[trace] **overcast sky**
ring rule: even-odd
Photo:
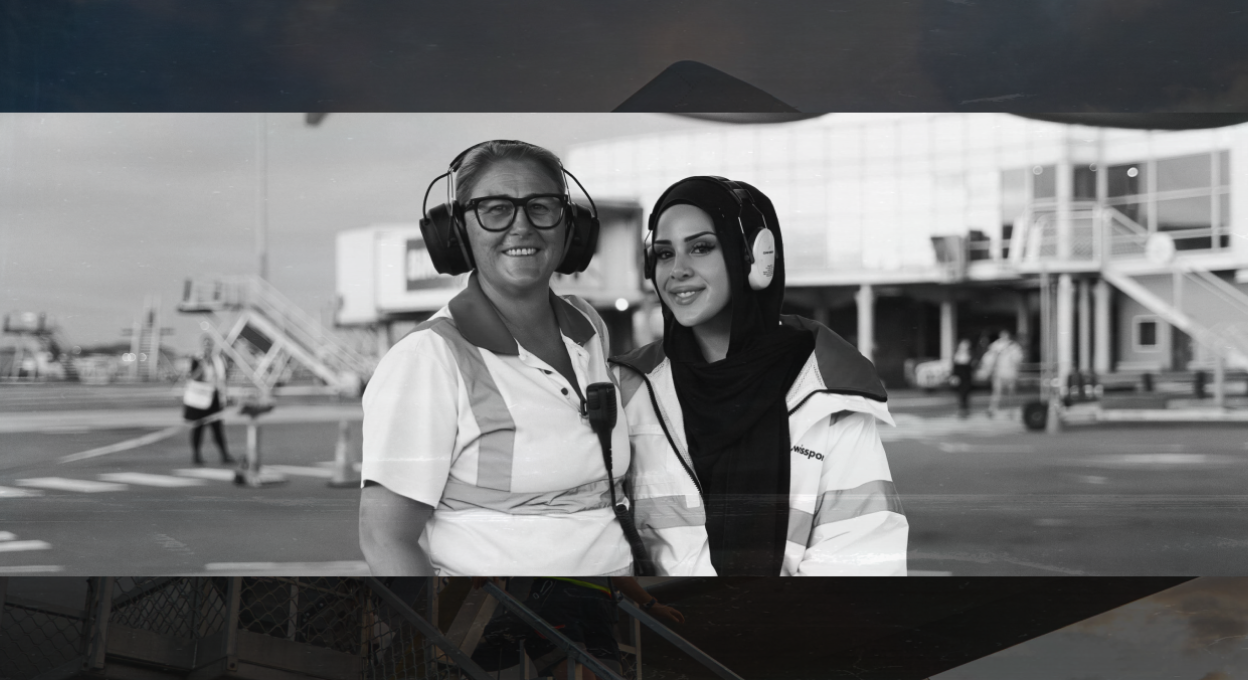
[[[932,680],[1237,680],[1248,677],[1248,578],[1200,578],[936,676]]]
[[[255,163],[258,114],[4,114],[0,115],[0,312],[33,311],[55,315],[70,342],[82,345],[116,341],[141,313],[145,294],[161,295],[164,324],[176,328],[171,343],[184,351],[198,346],[196,320],[173,312],[187,276],[256,273],[257,176]],[[720,124],[657,114],[332,114],[319,127],[308,127],[299,113],[267,114],[269,259],[270,281],[306,311],[321,316],[333,303],[335,233],[372,224],[418,221],[423,190],[457,153],[477,142],[493,138],[521,138],[565,156],[570,144],[609,137]]]

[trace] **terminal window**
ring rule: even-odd
[[[1136,318],[1136,346],[1140,349],[1153,349],[1157,347],[1158,325],[1156,320],[1148,317]]]

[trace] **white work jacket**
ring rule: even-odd
[[[784,316],[782,323],[815,332],[817,346],[787,394],[791,445],[790,508],[787,540],[781,575],[905,575],[908,526],[877,429],[878,422],[893,425],[875,369],[857,350],[824,326],[801,317]],[[716,576],[710,557],[703,498],[688,451],[681,408],[675,389],[670,364],[659,341],[613,360],[624,396],[633,457],[628,477],[636,524],[660,576]]]

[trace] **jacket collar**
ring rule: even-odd
[[[792,315],[781,315],[781,324],[813,332],[815,336],[815,349],[810,359],[818,370],[818,381],[810,381],[795,395],[802,400],[814,392],[827,392],[859,396],[878,402],[886,402],[887,394],[873,364],[857,351],[855,347],[825,326],[815,321]],[[666,359],[663,351],[662,340],[658,340],[611,359],[613,363],[623,365],[647,375],[652,374]]]
[[[491,302],[486,296],[479,283],[478,274],[474,271],[469,277],[467,287],[453,298],[448,305],[449,311],[461,336],[474,345],[500,355],[519,355],[518,345]],[[582,346],[595,335],[595,329],[589,320],[569,303],[551,291],[549,297],[561,333]]]

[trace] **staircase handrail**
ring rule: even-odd
[[[253,303],[262,306],[262,311],[283,326],[289,323],[314,342],[316,348],[327,349],[341,361],[354,370],[367,373],[372,370],[366,360],[331,333],[327,332],[323,325],[305,312],[269,283],[262,279],[252,276],[249,280],[250,285],[255,293]]]
[[[372,591],[398,614],[414,626],[431,643],[443,651],[456,665],[459,669],[474,680],[493,680],[493,676],[482,668],[440,632],[437,627],[419,614],[384,585],[375,577],[365,577],[365,582]]]
[[[1176,269],[1187,275],[1187,279],[1203,285],[1205,289],[1216,295],[1221,299],[1233,305],[1241,312],[1248,316],[1248,295],[1207,270],[1192,266],[1188,264],[1176,264]]]
[[[266,281],[255,276],[243,275],[213,277],[194,281],[187,291],[187,298],[182,304],[192,303],[192,298],[199,298],[210,289],[222,293],[207,299],[223,304],[249,307],[269,319],[280,329],[321,359],[331,361],[337,365],[336,370],[346,369],[362,378],[368,378],[374,367],[373,362],[345,344]],[[201,284],[210,280],[217,285],[212,287]]]
[[[740,676],[675,632],[627,599],[620,598],[619,605],[621,609],[657,634],[700,663],[709,670],[725,680],[743,680]]]
[[[566,654],[570,660],[589,668],[595,675],[606,680],[624,680],[621,676],[598,659],[580,648],[560,631],[530,610],[517,599],[492,582],[487,582],[483,588],[502,605]]]

